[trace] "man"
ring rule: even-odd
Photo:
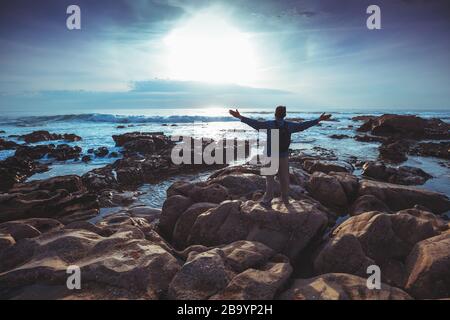
[[[287,205],[289,204],[289,161],[289,146],[291,142],[291,134],[305,130],[316,125],[321,121],[328,120],[332,115],[323,113],[318,119],[309,121],[299,122],[295,122],[285,121],[286,113],[286,106],[278,106],[275,111],[275,120],[263,121],[259,121],[242,116],[237,109],[234,111],[229,109],[229,113],[234,117],[239,119],[246,124],[257,130],[266,129],[268,136],[267,140],[268,156],[278,156],[276,155],[271,155],[270,129],[279,129],[279,162],[278,175],[280,184],[282,201]],[[262,201],[262,205],[270,205],[273,198],[274,190],[274,175],[266,176],[266,191]]]

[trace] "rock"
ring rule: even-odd
[[[379,148],[379,159],[385,161],[394,163],[398,163],[403,162],[407,160],[407,155],[406,155],[409,150],[409,143],[403,140],[395,141],[390,140],[386,140]]]
[[[342,139],[351,138],[347,135],[343,134],[335,134],[328,136],[333,139],[340,139],[338,140]]]
[[[143,234],[137,227],[125,227],[107,237],[103,237],[93,232],[79,229],[65,229],[49,232],[34,238],[23,240],[12,246],[0,252],[0,298],[5,299],[27,299],[38,296],[38,289],[42,297],[49,299],[79,299],[87,296],[91,299],[159,299],[165,296],[170,282],[181,266],[174,257],[159,245],[145,239]],[[82,278],[82,290],[70,290],[66,287],[67,275],[66,270],[71,265],[75,265],[80,267]]]
[[[137,152],[145,154],[152,153],[172,145],[175,144],[161,132],[132,132],[119,135],[113,135],[113,139],[116,143],[116,146],[123,147],[126,151],[131,152]]]
[[[255,201],[225,201],[215,208],[211,208],[198,216],[187,238],[189,244],[199,244],[207,246],[215,246],[241,240],[258,241],[278,252],[282,253],[292,259],[299,257],[303,249],[316,241],[328,224],[327,210],[314,201],[306,199],[298,201],[291,201],[288,209],[279,198],[272,201],[272,205],[268,208]]]
[[[74,134],[62,134],[48,133],[50,132],[43,130],[39,130],[41,131],[35,131],[29,134],[23,135],[19,137],[27,143],[34,143],[43,141],[60,140],[64,140],[72,142],[81,140],[81,137],[78,136]]]
[[[427,239],[417,243],[409,255],[406,261],[407,277],[405,288],[409,292],[415,297],[419,299],[433,299],[448,298],[450,295],[450,233],[448,230],[446,233]]]
[[[285,285],[292,272],[292,268],[287,260],[286,262],[271,263],[261,268],[263,270],[249,269],[239,274],[232,279],[225,289],[221,292],[211,297],[212,300],[272,300],[277,292]]]
[[[119,154],[117,152],[113,151],[109,154],[110,159],[111,158],[115,158],[119,157]]]
[[[428,156],[446,159],[450,159],[450,142],[444,142],[436,143],[432,142],[429,142],[425,143],[420,143],[416,145],[411,148],[410,153],[411,154],[428,157]]]
[[[0,222],[20,219],[33,218],[55,218],[66,223],[74,219],[85,219],[94,216],[98,213],[97,195],[88,193],[82,184],[80,177],[76,176],[62,176],[43,180],[39,180],[27,183],[17,184],[14,188],[10,189],[10,193],[0,195]]]
[[[101,147],[97,148],[94,152],[95,156],[98,157],[102,157],[100,158],[107,156],[109,152],[108,148],[106,147]]]
[[[389,213],[391,212],[387,205],[374,196],[372,195],[364,195],[359,197],[358,197],[354,202],[349,210],[349,214],[352,216],[358,215],[365,212],[374,211],[384,212]]]
[[[361,126],[358,131],[371,131],[372,135],[383,136],[389,136],[397,138],[424,139],[449,139],[450,135],[449,133],[450,125],[439,119],[425,119],[412,115],[405,115],[385,114],[374,119],[371,119]]]
[[[326,205],[334,207],[345,207],[349,206],[355,197],[358,189],[358,179],[354,176],[350,174],[342,172],[331,172],[327,174],[320,172],[316,172],[311,175],[306,187],[309,193],[317,200]]]
[[[273,299],[275,295],[286,282],[292,272],[292,268],[286,258],[275,254],[275,252],[261,243],[249,241],[238,241],[219,248],[215,248],[198,253],[191,251],[188,259],[181,269],[173,279],[169,287],[169,299],[244,299],[250,300]]]
[[[110,165],[100,168],[94,169],[84,174],[82,177],[83,184],[88,188],[88,190],[97,192],[101,190],[106,190],[117,189],[119,188],[119,184],[117,180],[116,176],[113,171],[115,169]]]
[[[165,201],[163,205],[162,210],[160,221],[159,228],[162,234],[169,240],[171,240],[176,223],[178,219],[183,213],[187,209],[192,205],[192,200],[186,197],[179,195],[174,196],[170,197]]]
[[[186,246],[189,234],[198,216],[208,210],[216,207],[218,205],[214,203],[203,202],[199,202],[192,205],[183,212],[181,216],[177,220],[173,231],[172,242],[176,248],[183,248]]]
[[[62,228],[64,226],[58,221],[53,219],[39,218],[30,218],[32,219],[19,220],[11,221],[0,224],[0,232],[5,234],[9,234],[16,242],[23,239],[37,237],[43,233]]]
[[[87,163],[91,161],[92,159],[90,155],[84,155],[83,157],[82,155],[81,161]]]
[[[319,172],[327,173],[334,172],[346,172],[350,173],[353,171],[353,167],[349,164],[345,162],[341,161],[335,161],[315,160],[307,160],[303,162],[303,167],[306,171],[310,173]]]
[[[280,299],[285,300],[408,300],[412,299],[407,293],[397,288],[382,283],[380,290],[369,289],[366,284],[367,280],[364,278],[348,274],[340,273],[329,273],[320,275],[316,277],[308,279],[296,279],[289,289],[280,295]]]
[[[2,150],[6,150],[15,149],[20,146],[20,145],[12,141],[8,141],[1,138],[0,139],[0,151]]]
[[[51,152],[55,147],[55,145],[51,144],[47,145],[27,146],[24,146],[26,145],[20,146],[16,149],[15,156],[23,158],[27,157],[31,159],[40,159],[42,158]]]
[[[340,225],[331,233],[330,238],[319,250],[314,260],[314,271],[318,274],[333,272],[339,272],[352,274],[364,277],[367,275],[366,270],[369,265],[376,264],[381,268],[384,282],[400,287],[404,287],[405,279],[405,263],[406,258],[416,243],[437,235],[442,231],[436,227],[435,215],[426,215],[414,216],[402,211],[392,214],[386,214],[375,211],[371,211],[349,218]]]
[[[9,190],[15,183],[23,182],[29,177],[36,173],[43,172],[48,170],[48,166],[39,163],[28,158],[24,158],[13,156],[1,161],[0,162],[0,191],[4,192]]]
[[[76,146],[70,146],[66,144],[63,144],[59,145],[50,151],[48,155],[50,158],[54,158],[59,161],[64,161],[72,159],[78,159],[82,150],[80,147]]]
[[[167,193],[168,198],[173,195],[181,195],[186,196],[190,198],[195,202],[201,202],[220,203],[228,199],[229,199],[228,189],[225,187],[213,181],[207,182],[191,183],[183,181],[178,181],[173,184],[168,188]]]
[[[450,210],[450,200],[443,194],[409,186],[405,186],[375,181],[365,180],[361,180],[359,185],[358,196],[367,195],[372,195],[376,197],[381,201],[387,205],[390,209],[395,211],[414,207],[416,205],[420,205],[430,209],[434,214],[440,214]]]
[[[363,142],[380,142],[382,143],[386,141],[387,140],[386,137],[381,137],[365,134],[367,135],[355,135],[354,138],[356,141]]]
[[[351,120],[356,121],[365,121],[372,120],[377,118],[377,116],[365,115],[360,115],[358,116],[352,117]]]
[[[421,169],[408,166],[401,166],[396,168],[387,166],[381,162],[368,161],[363,166],[363,170],[362,175],[381,181],[384,181],[396,184],[409,185],[420,185],[425,183],[429,179],[433,177]]]

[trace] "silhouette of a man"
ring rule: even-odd
[[[286,206],[289,204],[289,160],[289,147],[291,140],[291,134],[305,130],[316,125],[321,121],[328,120],[332,115],[323,113],[318,119],[309,121],[297,122],[287,121],[283,119],[286,117],[286,106],[277,106],[275,112],[275,120],[264,121],[260,121],[242,116],[237,109],[228,111],[234,117],[239,119],[246,124],[257,130],[264,129],[268,130],[267,133],[267,153],[269,157],[279,156],[279,161],[278,176],[280,184],[281,194],[282,199]],[[269,174],[266,178],[266,191],[262,200],[262,205],[270,205],[274,194],[274,176]],[[270,130],[279,129],[279,155],[272,155],[271,152]]]

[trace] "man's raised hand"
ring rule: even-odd
[[[230,115],[231,115],[236,118],[241,119],[242,117],[237,109],[236,110],[232,110],[230,109],[229,111]]]
[[[331,118],[332,115],[330,114],[322,113],[320,117],[319,116],[319,121],[325,121]]]

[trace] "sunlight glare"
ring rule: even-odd
[[[176,79],[209,82],[251,84],[257,77],[257,59],[252,45],[250,36],[238,30],[216,13],[207,12],[198,14],[172,31],[164,40],[167,50],[168,65],[170,77]]]

